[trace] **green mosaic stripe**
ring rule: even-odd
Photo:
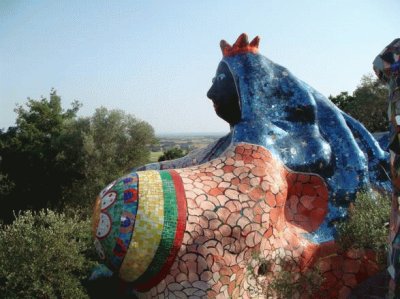
[[[117,180],[119,181],[107,192],[115,191],[117,193],[117,197],[115,203],[106,209],[106,211],[111,218],[111,230],[107,237],[100,241],[106,253],[112,253],[116,243],[116,239],[117,239],[119,235],[121,219],[121,215],[123,210],[124,202],[124,192],[126,187],[122,179]]]
[[[160,171],[160,176],[162,181],[164,197],[164,224],[161,239],[157,250],[151,263],[148,268],[133,284],[138,286],[146,282],[153,277],[158,274],[163,266],[169,255],[174,242],[177,224],[177,219],[178,215],[175,190],[174,183],[171,176],[169,172],[165,171]]]

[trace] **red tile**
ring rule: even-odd
[[[213,276],[212,272],[208,271],[205,271],[201,273],[200,279],[203,281],[207,281],[211,280]]]
[[[266,170],[265,166],[259,166],[255,167],[251,169],[251,173],[253,174],[257,177],[262,177],[266,175],[267,174],[267,170]]]
[[[276,224],[280,213],[278,209],[279,208],[274,208],[276,209],[272,209],[270,212],[270,218],[271,222],[273,225]]]
[[[217,187],[218,188],[212,188],[208,193],[209,195],[214,196],[220,195],[223,194],[223,190],[222,192],[221,189]]]
[[[345,285],[352,288],[355,287],[358,283],[355,275],[353,274],[345,273],[343,276],[343,281]]]
[[[276,200],[275,195],[270,192],[267,192],[266,195],[266,201],[269,206],[273,208],[274,207],[276,206]]]
[[[243,218],[239,212],[235,212],[237,213],[230,213],[230,216],[229,214],[227,221],[226,219],[226,223],[232,227],[236,226],[238,223],[239,219]]]
[[[360,271],[360,260],[346,259],[344,262],[344,264],[343,271],[347,273],[358,273],[356,272]]]
[[[237,161],[242,161],[243,160],[243,156],[240,154],[236,154],[233,159],[235,160],[235,163],[237,163]]]
[[[222,236],[228,237],[226,236],[231,236],[232,230],[231,226],[227,225],[228,224],[224,224],[219,227],[219,231],[221,232]]]
[[[282,192],[278,192],[276,195],[276,202],[277,206],[284,206],[286,202],[286,195],[281,193]]]
[[[244,147],[242,146],[237,146],[235,149],[235,153],[239,154],[243,154],[245,151]]]
[[[234,172],[232,171],[236,168],[235,167],[231,165],[227,165],[222,168],[222,169],[225,173],[229,173]]]
[[[330,259],[320,259],[318,262],[319,269],[320,269],[322,273],[324,273],[330,270],[331,270],[331,264],[329,260]]]
[[[339,295],[338,299],[344,299],[348,298],[351,292],[351,289],[349,287],[345,286],[343,286],[339,291]]]
[[[240,184],[241,182],[242,181],[238,178],[233,178],[231,182],[232,184],[236,186]]]
[[[298,174],[298,181],[303,182],[301,183],[306,183],[310,181],[310,175],[306,174]]]
[[[217,294],[218,294],[217,292],[213,290],[209,290],[208,292],[207,290],[207,298],[212,299],[216,298]]]
[[[353,259],[360,259],[362,256],[362,250],[360,249],[352,249],[354,248],[350,249],[346,252],[346,257]]]

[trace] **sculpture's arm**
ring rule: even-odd
[[[346,122],[353,134],[355,134],[362,146],[361,147],[367,156],[370,181],[375,183],[377,188],[385,191],[390,192],[391,186],[389,176],[389,153],[383,150],[382,149],[379,144],[369,131],[358,121],[342,111],[341,112]]]
[[[376,157],[380,160],[387,160],[388,153],[382,150],[379,144],[369,131],[358,121],[349,115],[344,112],[340,110],[341,113],[352,132],[354,134],[358,137],[366,152],[369,157]]]

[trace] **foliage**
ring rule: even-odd
[[[80,173],[84,179],[79,178],[74,181],[72,188],[65,190],[64,197],[67,201],[78,203],[86,202],[86,204],[91,203],[100,190],[108,184],[132,168],[144,164],[148,161],[150,156],[149,145],[156,141],[153,128],[147,123],[139,120],[119,110],[108,110],[105,108],[99,108],[92,117],[81,119],[75,123],[75,132],[80,132],[82,145],[79,160],[80,158],[82,164]]]
[[[312,298],[314,294],[321,291],[321,287],[324,281],[323,275],[319,268],[316,266],[309,268],[302,272],[299,272],[298,267],[298,263],[294,260],[289,260],[280,258],[279,255],[273,255],[267,258],[263,258],[258,254],[252,254],[252,260],[247,266],[247,273],[255,279],[256,288],[260,290],[265,294],[267,298],[280,298],[284,299],[289,298],[300,298],[301,295],[307,294],[307,298]]]
[[[42,210],[37,212],[26,211],[18,215],[12,224],[0,226],[0,292],[4,298],[88,298],[81,283],[86,277],[94,263],[88,258],[92,246],[89,220],[79,220],[77,216],[71,217],[56,213],[50,210]]]
[[[349,106],[354,103],[355,98],[346,91],[342,91],[339,95],[334,96],[330,95],[329,98],[337,107],[346,112],[347,112],[347,106]]]
[[[383,195],[377,195],[373,196],[371,193],[363,192],[357,195],[354,205],[351,205],[349,209],[349,217],[347,221],[339,223],[337,226],[338,236],[338,243],[345,251],[351,248],[358,249],[371,249],[377,253],[379,262],[384,263],[388,248],[388,243],[387,238],[389,233],[388,229],[388,225],[390,210],[390,201],[388,197]]]
[[[14,110],[17,114],[16,127],[11,127],[5,132],[0,132],[0,155],[1,159],[0,170],[3,176],[2,181],[6,180],[6,184],[10,186],[14,185],[14,188],[7,190],[9,194],[2,194],[1,199],[2,207],[1,216],[11,218],[11,210],[17,210],[29,207],[44,207],[47,202],[57,200],[61,195],[60,186],[67,185],[71,177],[76,176],[76,170],[73,166],[72,160],[65,151],[64,145],[61,141],[66,124],[74,120],[80,105],[76,102],[72,103],[72,108],[65,111],[61,108],[61,99],[53,89],[48,100],[44,98],[37,100],[29,99],[25,106],[19,106]]]
[[[318,268],[312,268],[302,273],[298,273],[288,270],[282,270],[274,279],[269,286],[268,291],[277,297],[282,299],[299,297],[300,294],[307,294],[307,298],[312,298],[314,294],[320,291],[322,284],[324,280],[323,276],[321,272]]]
[[[388,130],[387,107],[387,89],[376,77],[376,79],[370,75],[364,75],[361,80],[360,84],[350,96],[347,92],[342,92],[336,96],[329,96],[329,99],[342,110],[361,122],[370,132],[386,131]]]
[[[49,99],[43,98],[39,100],[28,99],[26,106],[18,106],[16,110],[17,115],[16,126],[10,128],[5,132],[0,132],[0,199],[3,208],[0,212],[0,219],[4,219],[9,222],[12,218],[12,210],[39,209],[44,207],[59,208],[63,206],[77,204],[89,208],[97,194],[103,187],[129,169],[146,163],[149,158],[148,145],[155,141],[153,128],[149,124],[121,111],[98,108],[92,117],[78,118],[76,114],[80,106],[79,102],[74,102],[71,109],[64,111],[61,106],[61,99],[53,89]]]
[[[0,198],[4,196],[5,196],[9,195],[12,191],[15,185],[14,184],[11,180],[8,179],[8,176],[1,173],[0,174]]]
[[[180,148],[176,147],[175,147],[168,150],[164,151],[163,155],[159,157],[158,161],[160,162],[162,161],[175,159],[180,158],[186,155],[188,153],[186,152]]]

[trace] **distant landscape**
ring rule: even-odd
[[[158,144],[151,146],[151,162],[156,162],[163,153],[165,151],[175,147],[179,148],[187,152],[204,147],[218,139],[224,135],[224,133],[173,133],[169,134],[160,134],[156,136],[160,142]]]

